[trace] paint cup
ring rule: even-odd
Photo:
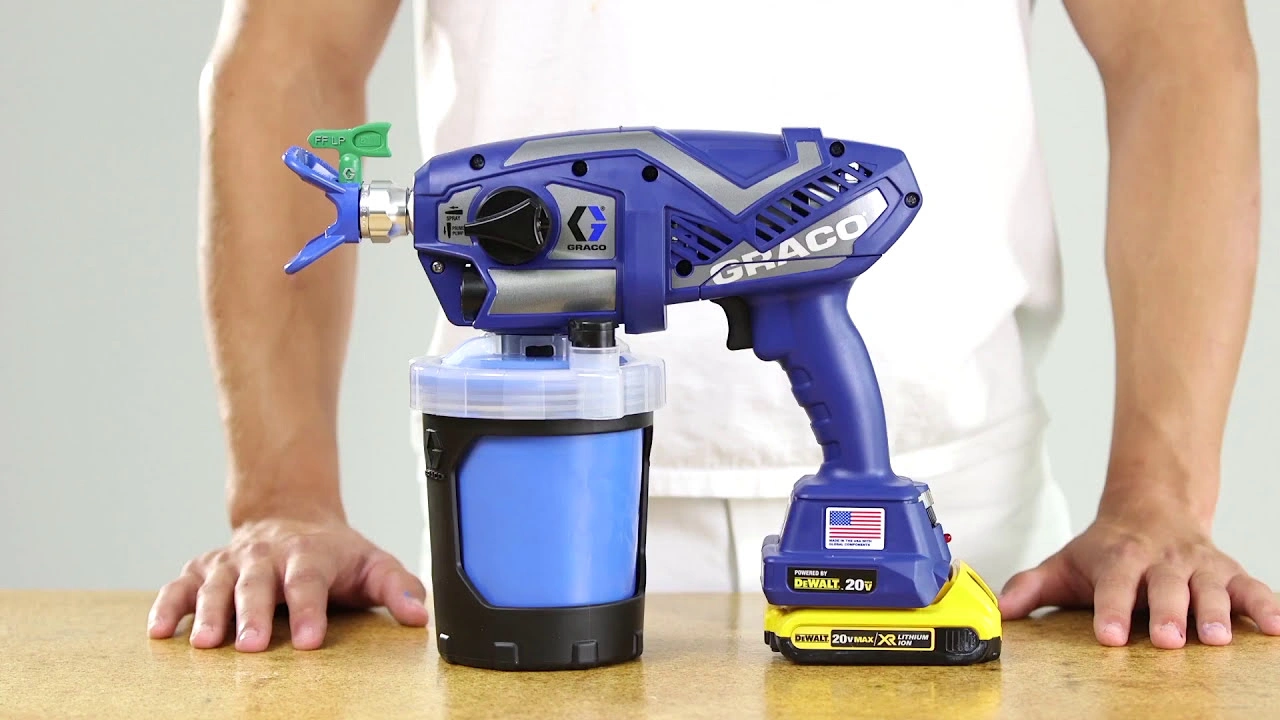
[[[664,403],[664,369],[661,360],[633,356],[616,338],[612,323],[576,323],[568,336],[485,335],[468,341],[447,356],[420,358],[411,365],[412,406],[422,414],[437,643],[442,658],[458,664],[504,669],[560,669],[593,667],[635,659],[642,652],[647,471],[654,411]]]

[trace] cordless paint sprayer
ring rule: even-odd
[[[289,168],[330,197],[338,219],[285,266],[295,274],[342,244],[409,237],[448,322],[484,332],[443,356],[417,358],[410,364],[411,405],[421,413],[439,654],[451,663],[499,669],[584,668],[632,660],[642,655],[648,461],[655,412],[665,404],[665,367],[660,359],[634,355],[617,335],[664,331],[666,305],[710,299],[724,309],[728,326],[727,346],[780,364],[824,454],[820,468],[795,483],[783,527],[762,542],[765,643],[796,663],[965,664],[997,659],[1001,650],[1000,618],[994,594],[966,563],[952,558],[927,485],[898,475],[891,468],[882,398],[868,353],[847,312],[852,280],[870,268],[901,236],[921,209],[922,197],[905,155],[896,149],[825,137],[819,129],[785,129],[779,134],[625,128],[567,133],[496,142],[435,155],[415,173],[410,189],[359,178],[358,157],[366,147],[387,156],[385,123],[321,133],[347,163],[337,171],[308,150],[293,146],[282,157]]]

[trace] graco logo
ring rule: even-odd
[[[607,222],[603,207],[595,205],[576,207],[569,219],[568,226],[577,243],[581,244],[590,245],[598,242],[607,227]],[[589,211],[594,221],[590,225],[590,236],[584,235],[582,228],[583,216]],[[568,249],[605,249],[603,248],[588,248],[572,246]]]

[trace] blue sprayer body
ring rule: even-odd
[[[893,148],[827,137],[818,129],[783,129],[780,134],[667,130],[643,127],[565,133],[484,144],[435,155],[417,171],[405,197],[412,216],[412,243],[448,322],[501,335],[562,336],[574,322],[595,321],[638,334],[665,330],[667,305],[710,299],[727,313],[729,350],[752,350],[761,360],[778,363],[809,419],[824,460],[814,473],[797,480],[783,529],[762,542],[762,584],[770,605],[913,608],[930,605],[948,579],[952,561],[946,537],[931,508],[927,485],[897,475],[891,467],[882,398],[868,352],[847,310],[852,283],[895,244],[924,204],[905,153]],[[796,567],[874,570],[874,591],[816,594],[792,588],[787,569]],[[286,270],[295,273],[337,245],[331,229],[302,251]],[[333,172],[300,148],[291,148],[285,160],[300,175]]]

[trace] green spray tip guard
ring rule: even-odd
[[[390,122],[373,122],[347,129],[322,129],[312,131],[308,138],[309,145],[314,149],[336,149],[339,153],[339,173],[342,183],[362,183],[362,157],[391,157],[388,140]]]

